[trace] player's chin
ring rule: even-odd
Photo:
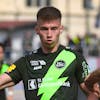
[[[53,42],[48,42],[50,43],[46,43],[46,46],[49,48],[53,48],[55,46]]]

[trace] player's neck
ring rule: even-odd
[[[57,46],[52,47],[48,47],[42,46],[42,48],[43,52],[47,54],[48,53],[53,53],[57,51],[59,46],[59,44],[55,45]]]

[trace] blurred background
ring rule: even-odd
[[[90,72],[100,67],[100,0],[0,0],[0,42],[4,43],[6,47],[6,53],[5,57],[6,61],[10,64],[12,63],[19,58],[24,55],[35,49],[39,48],[40,44],[40,41],[38,36],[35,32],[34,30],[36,23],[36,14],[38,10],[42,7],[47,6],[54,6],[61,10],[63,16],[62,23],[64,26],[64,30],[62,35],[61,33],[60,42],[60,43],[66,46],[70,46],[72,49],[77,47],[81,47],[82,50],[84,55],[86,58],[89,65]],[[14,93],[14,100],[24,100],[23,90],[22,83],[21,83],[14,87],[15,92]],[[22,94],[22,97],[21,95],[19,99],[18,96],[15,94]]]

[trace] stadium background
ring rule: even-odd
[[[100,67],[100,0],[1,0],[0,3],[0,42],[4,43],[6,46],[6,55],[5,57],[7,61],[9,64],[13,62],[25,54],[30,52],[32,50],[37,49],[40,45],[40,41],[38,36],[35,32],[34,30],[36,23],[36,14],[39,8],[43,7],[44,6],[54,6],[60,9],[63,15],[63,17],[62,22],[64,26],[64,30],[63,33],[60,38],[60,43],[66,46],[68,46],[70,40],[74,41],[77,45],[80,41],[84,52],[84,56],[86,57],[88,64],[89,62],[89,67],[90,71],[92,71]],[[24,97],[22,83],[19,83],[18,85],[14,87],[14,100],[24,100]],[[85,98],[81,92],[79,92],[79,100],[85,100],[84,97]],[[81,97],[82,94],[83,98]]]

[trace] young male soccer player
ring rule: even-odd
[[[36,31],[37,33],[40,37],[41,42],[41,46],[36,52],[21,58],[11,65],[8,71],[0,77],[0,88],[2,88],[14,85],[23,80],[25,93],[26,100],[77,100],[77,99],[78,83],[85,92],[84,78],[88,75],[88,67],[87,63],[84,58],[84,57],[77,53],[69,49],[67,49],[63,46],[59,44],[59,37],[63,30],[63,25],[62,27],[61,20],[62,16],[60,11],[57,8],[53,7],[44,7],[40,9],[37,14],[37,24]]]

